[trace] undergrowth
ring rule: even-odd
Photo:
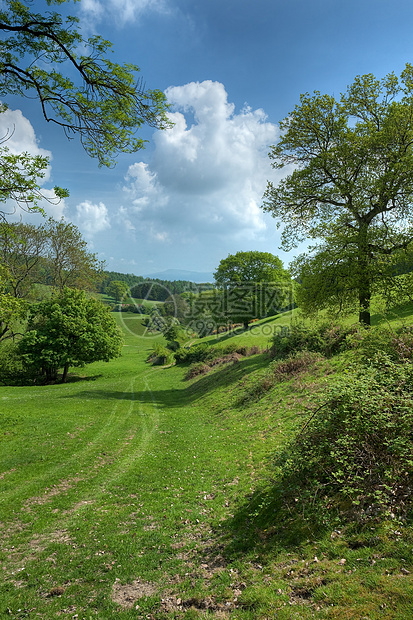
[[[290,380],[292,377],[312,371],[326,359],[321,354],[314,352],[305,350],[295,352],[288,355],[283,359],[277,360],[271,363],[264,375],[257,379],[255,377],[248,381],[241,395],[238,400],[238,404],[244,404],[250,401],[255,401],[259,400],[268,392],[273,389],[276,384],[281,382]]]

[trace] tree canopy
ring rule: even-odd
[[[94,298],[89,298],[84,291],[66,288],[52,299],[31,306],[27,331],[17,346],[29,366],[50,381],[56,381],[59,369],[63,369],[62,382],[66,380],[69,366],[81,366],[98,360],[107,361],[120,355],[122,344],[122,335],[110,313],[110,309]]]
[[[278,144],[271,147],[270,156],[274,168],[293,167],[293,171],[276,186],[269,181],[265,195],[263,208],[284,224],[282,239],[283,249],[289,250],[310,238],[318,242],[292,264],[292,273],[302,279],[301,297],[304,305],[322,307],[332,305],[359,311],[359,321],[370,325],[370,306],[372,294],[396,282],[390,277],[392,257],[411,246],[413,238],[413,66],[407,64],[399,79],[393,72],[380,80],[370,74],[358,76],[339,98],[315,91],[313,95],[303,94],[294,110],[281,124],[281,137]]]
[[[215,281],[219,285],[248,283],[273,282],[277,282],[289,279],[289,274],[283,267],[282,261],[276,256],[268,252],[252,251],[241,251],[234,254],[229,254],[227,258],[221,260],[219,265],[214,274]]]
[[[218,296],[214,296],[214,315],[218,321],[219,314],[233,322],[243,322],[246,328],[251,319],[264,317],[269,314],[275,314],[289,304],[289,294],[291,290],[290,274],[283,267],[282,260],[268,252],[251,251],[233,253],[222,259],[214,274],[214,278],[221,291]]]
[[[106,288],[106,294],[114,298],[116,302],[121,302],[127,295],[129,291],[129,288],[127,283],[121,280],[112,280]]]

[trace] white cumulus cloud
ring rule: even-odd
[[[96,205],[87,199],[76,206],[76,223],[78,226],[86,235],[91,236],[106,229],[110,228],[110,219],[107,207],[104,203],[100,202]]]
[[[34,156],[40,155],[46,157],[50,160],[52,159],[52,153],[45,149],[39,147],[34,129],[29,120],[24,116],[20,110],[15,110],[8,109],[0,113],[0,145],[7,147],[12,154],[18,154],[26,152]],[[51,169],[49,165],[41,182],[47,182],[50,178]]]
[[[0,113],[0,148],[7,148],[10,153],[17,155],[23,153],[28,153],[33,156],[39,155],[52,161],[52,152],[40,147],[33,126],[20,110],[7,109]],[[44,198],[38,200],[38,205],[47,217],[58,219],[64,216],[66,204],[64,199],[59,199],[56,195],[54,189],[43,187],[51,178],[51,165],[49,164],[44,172],[44,176],[36,180],[41,188],[41,193]],[[23,220],[35,224],[40,224],[45,220],[40,213],[27,211],[20,207],[11,200],[7,200],[3,209],[8,220],[13,221]]]
[[[264,232],[267,224],[260,206],[268,178],[275,178],[268,157],[269,146],[277,141],[278,127],[268,121],[263,110],[253,110],[246,106],[238,112],[230,102],[223,84],[207,80],[168,88],[166,94],[175,111],[170,115],[175,124],[171,130],[156,132],[154,136],[155,150],[150,164],[139,162],[131,165],[125,178],[124,193],[125,216],[141,231],[161,231],[169,241],[191,244],[208,235],[224,236],[228,239],[252,240]]]

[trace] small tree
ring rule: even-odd
[[[36,370],[49,381],[56,381],[59,370],[63,369],[62,383],[66,381],[69,366],[80,366],[97,361],[107,361],[120,355],[122,344],[122,335],[108,309],[100,301],[88,297],[84,291],[66,288],[52,299],[36,305],[31,309],[27,330],[19,344],[19,350],[30,367]]]
[[[238,252],[234,255],[230,255],[221,261],[213,276],[217,284],[223,291],[222,298],[222,318],[226,317],[231,322],[243,322],[246,329],[251,319],[263,317],[278,312],[290,303],[288,295],[291,291],[291,281],[289,273],[283,267],[282,260],[268,252],[250,251],[248,252]]]

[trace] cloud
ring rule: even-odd
[[[275,177],[268,158],[269,146],[277,140],[278,127],[269,122],[263,110],[253,110],[247,105],[237,113],[234,104],[230,102],[223,84],[207,80],[168,88],[165,93],[174,110],[171,117],[175,124],[171,130],[155,132],[154,139],[155,150],[150,163],[138,162],[129,167],[123,190],[124,200],[124,216],[140,231],[170,242],[190,245],[215,235],[230,240],[253,240],[263,234],[266,228],[266,219],[260,207],[267,180]]]
[[[169,13],[168,3],[167,0],[81,0],[81,14],[84,22],[90,29],[91,25],[91,21],[96,24],[109,17],[121,26],[128,24],[137,22],[144,14],[152,12],[159,13]]]
[[[28,153],[33,156],[39,155],[52,161],[52,152],[40,147],[33,126],[20,110],[7,109],[0,113],[0,148],[5,147],[13,154]],[[57,197],[54,190],[43,187],[51,178],[51,167],[49,163],[43,177],[37,180],[44,198],[38,201],[38,205],[44,212],[46,216],[56,219],[63,217],[66,206],[65,200]],[[11,200],[7,200],[2,208],[8,220],[15,221],[23,220],[35,224],[40,224],[45,220],[41,213],[26,211]]]
[[[87,200],[76,205],[76,223],[86,235],[91,236],[110,228],[110,220],[108,210],[104,203],[100,202],[95,204]]]
[[[45,149],[39,147],[34,129],[29,120],[24,116],[20,110],[15,110],[8,109],[0,113],[0,145],[7,147],[12,154],[18,154],[26,152],[34,156],[39,155],[46,157],[50,160],[52,159],[52,153]],[[43,179],[39,180],[39,184],[42,184],[50,179],[51,169],[49,165],[46,170]]]

